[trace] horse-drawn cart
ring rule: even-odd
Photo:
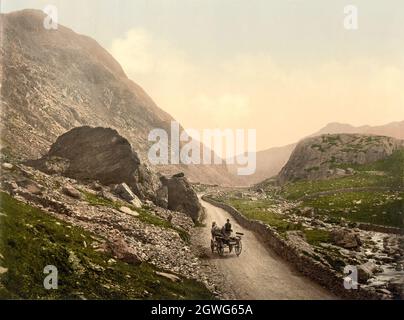
[[[229,253],[230,253],[234,250],[237,256],[241,255],[242,249],[242,244],[241,237],[243,233],[236,232],[236,236],[219,235],[215,235],[215,236],[211,241],[211,249],[213,254],[216,250],[220,256],[223,256],[225,252],[226,247],[227,248]]]

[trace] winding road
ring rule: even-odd
[[[219,257],[217,253],[211,254],[211,261],[224,276],[226,280],[231,286],[236,293],[238,299],[333,299],[337,298],[328,291],[296,271],[272,251],[271,251],[260,242],[254,233],[242,227],[233,219],[229,213],[222,209],[214,206],[201,199],[201,203],[206,210],[206,223],[207,227],[203,230],[204,241],[208,244],[210,243],[210,226],[213,220],[220,226],[224,225],[228,217],[231,221],[234,231],[238,231],[244,233],[243,240],[243,250],[239,258],[233,253],[228,255],[226,250],[225,256]]]

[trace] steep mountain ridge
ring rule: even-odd
[[[243,184],[248,185],[257,183],[278,174],[282,168],[287,162],[296,146],[299,143],[295,143],[284,146],[271,148],[257,152],[257,168],[256,173],[250,176],[243,177]],[[313,137],[325,134],[335,134],[348,133],[369,134],[392,137],[398,139],[404,139],[404,121],[398,121],[378,126],[371,126],[367,125],[356,127],[349,124],[334,122],[328,124],[316,132],[310,135],[309,137]]]
[[[345,169],[346,166],[357,164],[365,164],[374,162],[385,158],[389,156],[395,151],[404,147],[404,141],[384,136],[353,134],[325,134],[320,136],[310,137],[305,139],[298,143],[286,165],[282,169],[279,174],[279,182],[282,184],[295,181],[302,179],[321,179],[339,175],[351,174],[349,169]]]
[[[128,79],[118,62],[94,40],[86,36],[80,35],[60,24],[57,30],[46,30],[43,26],[44,13],[36,10],[24,10],[1,15],[2,33],[1,58],[2,74],[1,101],[2,105],[1,124],[1,145],[24,160],[38,158],[45,154],[50,145],[62,134],[75,127],[86,125],[95,127],[99,126],[117,129],[131,144],[143,161],[147,161],[147,152],[151,144],[147,139],[149,131],[155,128],[165,129],[169,132],[170,122],[174,120],[169,114],[160,109],[140,86]],[[218,183],[231,184],[232,178],[228,173],[225,165],[193,166],[169,166],[157,166],[162,173],[170,173],[182,171],[192,180],[208,183]]]

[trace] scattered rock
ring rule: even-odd
[[[4,273],[8,272],[8,269],[1,266],[0,267],[0,275],[4,274]]]
[[[369,279],[376,273],[380,271],[380,268],[374,263],[370,261],[367,262],[358,266],[358,279],[360,283],[366,283],[368,279]]]
[[[358,234],[346,229],[336,229],[331,232],[331,237],[333,242],[337,245],[347,249],[354,249],[358,248],[361,244],[362,243],[360,239]]]
[[[14,168],[13,164],[9,163],[2,163],[2,168],[8,170],[10,170]]]
[[[352,168],[347,168],[346,171],[347,174],[351,174],[350,175],[355,173],[355,170]]]
[[[120,211],[124,213],[128,214],[135,217],[139,216],[139,213],[130,209],[130,208],[123,206],[119,208]]]
[[[71,186],[67,185],[62,188],[62,192],[66,195],[73,198],[77,199],[81,199],[82,197],[81,193],[78,190]]]
[[[345,171],[344,169],[336,168],[335,167],[334,174],[338,176],[342,176],[345,175]]]
[[[174,282],[179,282],[182,280],[177,276],[169,273],[161,272],[156,272],[157,275],[164,277]]]
[[[95,191],[103,191],[103,187],[96,181],[95,181],[91,183],[91,188]]]
[[[185,174],[182,172],[175,174],[171,177],[176,178],[181,178],[185,177]]]
[[[141,264],[141,260],[134,249],[128,246],[128,244],[121,238],[116,238],[111,242],[109,244],[109,248],[113,255],[118,259],[130,264],[138,265]]]
[[[136,208],[142,208],[142,203],[140,199],[137,196],[132,200],[129,202]]]
[[[132,203],[135,207],[139,208],[143,205],[142,204],[140,200],[132,191],[126,183],[120,183],[122,184],[118,184],[113,191],[123,199],[130,203]]]
[[[36,195],[41,195],[42,193],[42,191],[40,187],[35,183],[32,183],[27,186],[26,185],[26,190],[30,193]]]

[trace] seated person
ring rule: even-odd
[[[215,239],[216,236],[221,235],[221,231],[219,227],[217,226],[216,222],[212,222],[211,232],[212,238],[213,239]]]
[[[227,237],[229,237],[231,235],[232,231],[232,226],[229,219],[227,219],[227,221],[223,227],[222,229],[222,233]]]

